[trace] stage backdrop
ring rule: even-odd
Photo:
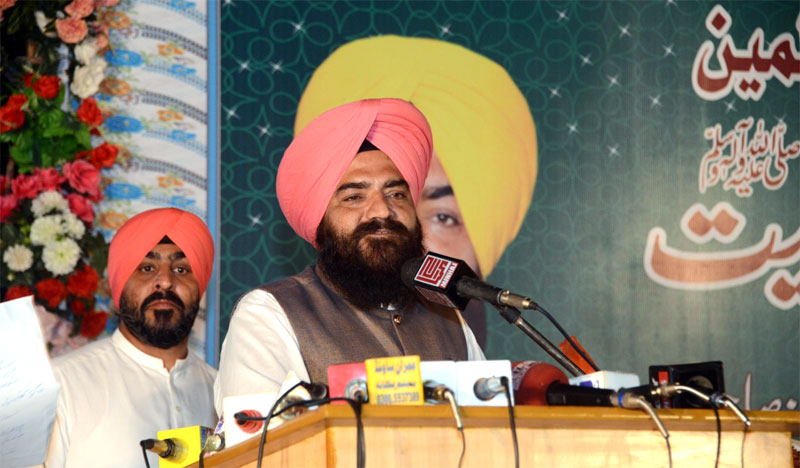
[[[282,216],[275,195],[275,169],[292,137],[298,101],[315,69],[337,48],[354,40],[386,34],[432,38],[463,46],[504,66],[527,100],[536,128],[538,169],[533,196],[521,229],[488,277],[489,282],[535,298],[581,341],[602,368],[634,372],[646,380],[648,365],[723,360],[727,389],[747,408],[797,409],[800,392],[800,70],[798,2],[683,2],[670,0],[643,2],[251,2],[235,0],[220,4],[221,32],[222,165],[221,180],[221,336],[237,298],[252,287],[295,273],[314,260],[314,251],[292,232]],[[487,358],[550,360],[548,356],[516,328],[488,310]],[[525,317],[555,343],[562,340],[543,318],[530,311]],[[478,184],[460,190],[476,191],[490,200],[507,189],[501,184]],[[497,163],[496,155],[485,154],[485,165]]]

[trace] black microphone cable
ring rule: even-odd
[[[278,399],[270,410],[267,416],[249,416],[242,413],[235,413],[234,418],[238,421],[264,421],[264,427],[262,431],[262,438],[259,444],[258,462],[257,466],[260,467],[263,454],[263,449],[266,442],[267,428],[269,422],[273,417],[277,417],[284,412],[297,407],[305,407],[322,405],[335,401],[345,401],[350,405],[356,418],[357,438],[357,468],[364,468],[365,464],[365,447],[364,430],[361,412],[363,401],[340,397],[317,399],[319,400],[306,400],[294,402],[282,408],[276,412],[275,410],[280,401],[294,389],[299,383],[287,391]]]
[[[264,448],[266,441],[268,426],[278,404],[292,392],[296,388],[301,385],[301,382],[297,382],[275,400],[266,417],[260,418],[255,418],[237,413],[234,415],[234,419],[238,422],[252,420],[260,420],[264,421],[264,425],[262,429],[261,440],[260,438],[258,453],[257,468],[261,468]]]
[[[501,376],[500,381],[504,389],[507,400],[507,405],[509,413],[509,421],[513,444],[515,461],[515,468],[519,468],[519,451],[514,411],[511,398],[510,382],[506,376]]]
[[[565,338],[574,350],[591,366],[594,371],[599,371],[600,369],[588,355],[575,343],[571,337],[556,320],[552,315],[537,303],[534,309],[544,315],[557,329]]]
[[[719,412],[717,405],[712,398],[711,403],[711,408],[715,416],[717,436],[717,441],[716,454],[714,468],[718,468],[720,455],[721,443],[721,424]]]
[[[298,401],[290,404],[278,411],[273,417],[276,417],[294,407],[305,407],[326,404],[335,401],[343,401],[349,404],[356,418],[357,440],[357,468],[363,468],[365,465],[365,443],[363,422],[361,412],[363,404],[366,400],[341,397],[334,397],[315,400]]]
[[[149,461],[147,457],[147,451],[145,447],[145,441],[140,441],[140,444],[146,468],[150,468]]]

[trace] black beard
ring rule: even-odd
[[[187,308],[179,297],[171,291],[156,292],[147,297],[138,308],[123,294],[120,300],[119,317],[129,331],[139,340],[144,343],[163,349],[168,349],[181,343],[189,334],[199,309],[199,301],[196,301]],[[170,310],[154,310],[155,325],[147,324],[144,311],[149,304],[159,299],[165,299],[174,303],[177,307],[177,312]],[[180,319],[176,324],[170,325],[170,320],[173,313],[180,313]]]
[[[418,220],[412,233],[401,223],[391,219],[377,219],[361,224],[348,236],[338,236],[324,218],[317,230],[318,264],[325,276],[345,299],[360,310],[371,310],[390,305],[401,307],[413,300],[415,296],[411,289],[407,288],[401,280],[401,267],[409,259],[423,255],[422,232]],[[382,229],[390,230],[398,235],[393,237],[376,239],[364,239],[368,235]],[[358,247],[363,238],[364,250]]]

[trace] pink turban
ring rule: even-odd
[[[128,280],[149,251],[166,235],[185,254],[199,287],[200,297],[205,292],[213,269],[214,245],[212,237],[205,223],[195,215],[175,208],[162,208],[143,212],[129,219],[118,231],[110,244],[107,271],[113,300],[118,309],[123,289]]]
[[[316,231],[339,182],[355,157],[360,146],[366,139],[389,157],[408,184],[414,203],[418,201],[429,168],[433,146],[430,128],[424,116],[409,102],[398,99],[368,99],[339,106],[322,114],[308,124],[294,139],[284,154],[277,173],[276,188],[278,199],[282,210],[289,223],[296,233],[315,246]]]

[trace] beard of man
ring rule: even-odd
[[[120,319],[134,336],[144,343],[163,349],[168,349],[181,343],[189,334],[199,309],[199,301],[195,301],[187,307],[174,291],[157,291],[144,299],[138,308],[124,293],[121,297],[119,315]],[[177,310],[167,309],[158,309],[154,310],[155,323],[151,325],[147,323],[145,312],[148,305],[154,301],[163,299],[169,300],[176,305]],[[170,324],[173,313],[179,313],[179,320],[175,324]]]
[[[414,299],[414,293],[401,282],[401,269],[405,261],[423,255],[422,231],[418,220],[413,231],[409,231],[403,223],[390,219],[375,219],[361,224],[349,235],[338,235],[324,218],[317,230],[318,264],[325,275],[347,301],[360,310],[371,310],[390,305],[400,308]],[[365,236],[384,229],[392,231],[396,236],[372,239]]]

